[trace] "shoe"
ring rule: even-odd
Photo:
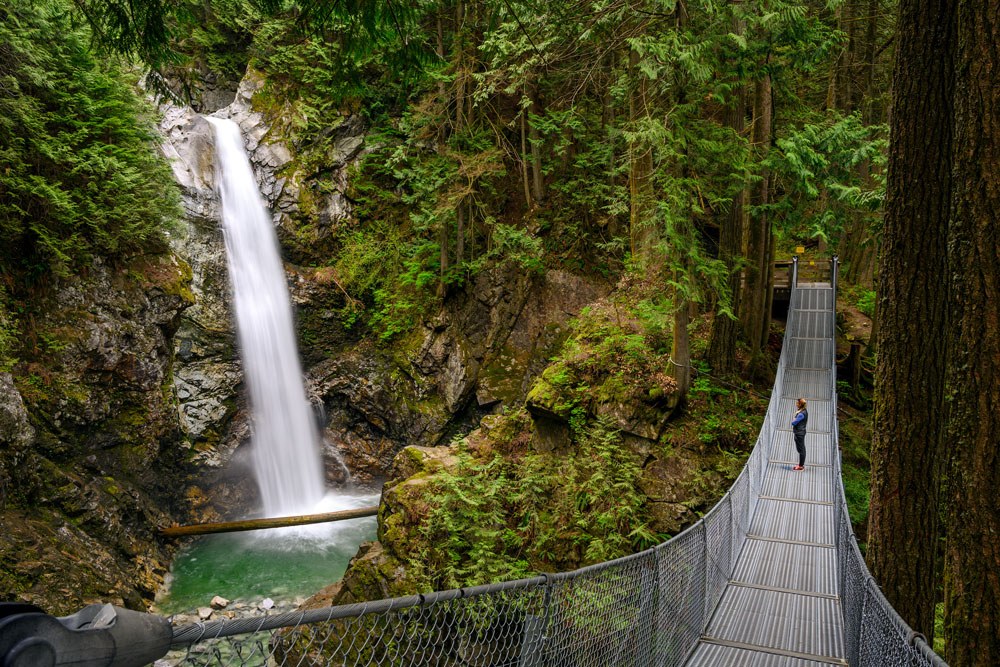
[[[799,471],[804,470],[804,467],[802,466],[797,465],[792,468],[795,471]]]

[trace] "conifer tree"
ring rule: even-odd
[[[953,184],[948,244],[951,285],[950,357],[948,363],[949,414],[948,442],[952,463],[948,477],[949,494],[945,572],[945,614],[946,656],[953,665],[1000,665],[1000,505],[996,501],[1000,480],[1000,302],[1000,98],[1000,0],[964,0],[958,3],[953,158]]]
[[[879,260],[878,303],[880,321],[876,375],[874,429],[871,456],[871,504],[867,558],[869,567],[891,604],[914,629],[932,638],[936,597],[940,490],[947,454],[944,446],[946,346],[948,287],[942,276],[948,275],[946,253],[952,174],[955,3],[951,0],[900,0],[899,39],[895,69],[886,215]]]
[[[169,167],[156,153],[150,113],[116,63],[100,64],[89,49],[89,33],[73,23],[66,4],[58,0],[41,3],[13,0],[0,8],[0,117],[0,238],[8,249],[0,261],[0,272],[27,273],[35,280],[50,273],[65,276],[96,257],[122,257],[163,245],[162,233],[178,213],[176,188]]]

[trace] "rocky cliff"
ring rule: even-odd
[[[10,373],[0,374],[0,518],[4,534],[0,544],[0,597],[32,602],[57,613],[75,611],[85,603],[101,600],[143,609],[152,598],[169,563],[170,552],[154,537],[155,527],[169,523],[182,509],[175,492],[190,455],[177,423],[177,404],[172,373],[172,338],[184,309],[192,304],[189,267],[170,255],[144,258],[125,266],[95,265],[87,275],[36,289],[32,294],[30,322],[21,360]]]

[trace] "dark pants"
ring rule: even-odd
[[[799,456],[799,466],[804,466],[806,457],[805,438],[805,433],[793,433],[795,445]]]

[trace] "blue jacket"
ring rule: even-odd
[[[796,413],[791,423],[794,434],[803,435],[806,433],[806,429],[808,418],[808,413],[806,409],[803,409]]]

